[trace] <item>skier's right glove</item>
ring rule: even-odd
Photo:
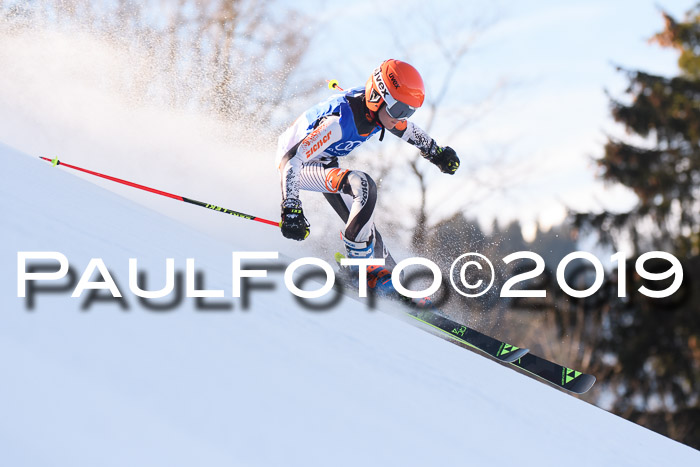
[[[459,158],[454,150],[448,146],[440,147],[433,140],[429,149],[423,156],[438,167],[443,172],[452,175],[456,172],[460,164]]]
[[[281,221],[280,225],[283,236],[290,239],[301,241],[307,238],[310,233],[310,226],[303,213],[301,201],[297,199],[287,199],[282,203],[281,210]]]

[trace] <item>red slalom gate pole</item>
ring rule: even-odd
[[[40,156],[40,159],[50,162],[54,166],[60,165],[64,167],[72,169],[112,181],[149,192],[209,209],[215,211],[220,212],[242,218],[255,221],[274,226],[280,227],[280,223],[255,216],[250,215],[224,208],[211,204],[199,201],[152,188],[107,175],[96,172],[79,167],[59,161],[57,157],[51,159]]]

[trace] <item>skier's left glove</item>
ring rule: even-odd
[[[434,164],[443,172],[451,175],[455,173],[459,167],[460,161],[455,151],[448,146],[440,147],[433,140],[430,148],[428,152],[423,154],[425,158]]]
[[[303,213],[301,201],[297,199],[287,199],[282,203],[281,210],[281,220],[280,225],[283,236],[294,240],[301,241],[307,238],[310,233],[310,225]]]

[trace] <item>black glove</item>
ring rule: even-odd
[[[451,175],[455,173],[459,167],[460,161],[455,151],[448,146],[440,147],[433,141],[430,150],[426,153],[424,153],[424,157],[439,168],[443,172]]]
[[[300,200],[287,199],[282,204],[281,221],[280,225],[283,236],[294,240],[301,241],[307,238],[310,233],[310,225],[304,216]]]

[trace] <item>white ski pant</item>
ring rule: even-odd
[[[346,239],[356,242],[365,242],[374,237],[374,258],[385,258],[387,267],[392,268],[397,264],[384,244],[381,234],[374,225],[374,211],[376,204],[377,191],[376,182],[367,174],[360,171],[341,169],[337,167],[337,160],[330,163],[312,162],[303,165],[299,177],[300,189],[308,191],[321,192],[332,207],[346,224],[344,235]]]
[[[377,186],[370,176],[363,172],[354,170],[341,169],[330,164],[325,165],[319,162],[310,162],[302,166],[299,175],[299,189],[304,190],[324,193],[327,198],[336,211],[346,223],[344,235],[347,239],[356,242],[366,242],[370,240],[373,234],[374,226],[374,213],[377,195]],[[342,215],[344,210],[348,216]]]

